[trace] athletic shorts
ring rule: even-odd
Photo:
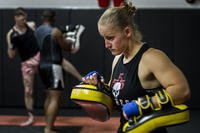
[[[61,65],[53,64],[40,64],[39,71],[40,76],[42,80],[42,81],[46,87],[48,89],[59,90],[63,90],[64,86],[63,73]]]
[[[40,60],[40,54],[39,51],[36,55],[29,59],[21,63],[21,68],[23,79],[24,86],[25,88],[27,87],[31,88],[33,87],[34,75],[37,73]]]

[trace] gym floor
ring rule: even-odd
[[[79,109],[61,109],[55,123],[55,127],[58,132],[61,133],[116,133],[117,128],[119,124],[119,116],[117,112],[114,113],[112,117],[108,121],[104,122],[98,122],[91,119],[87,117],[83,110]],[[20,127],[19,124],[27,118],[26,113],[24,109],[15,109],[1,108],[0,111],[0,133],[42,133],[44,125],[45,125],[43,116],[42,109],[38,109],[35,113],[36,115],[35,119],[35,123],[31,126],[24,127]],[[198,122],[200,118],[200,110],[196,109],[192,109],[194,110],[190,110],[191,118],[190,122],[185,124],[179,125],[172,127],[168,127],[167,129],[169,133],[198,133],[200,129],[199,122]]]

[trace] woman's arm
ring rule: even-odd
[[[188,82],[186,78],[179,68],[171,62],[171,61],[165,53],[159,50],[154,49],[150,49],[149,51],[145,53],[143,60],[144,61],[146,66],[148,69],[156,78],[160,83],[166,90],[171,97],[172,97],[173,101],[175,104],[179,104],[183,103],[190,98],[190,90]],[[153,102],[156,101],[154,97]]]

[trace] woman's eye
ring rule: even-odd
[[[106,36],[105,38],[108,40],[113,40],[115,38],[112,36]]]

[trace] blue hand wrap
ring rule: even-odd
[[[138,104],[134,101],[128,103],[124,105],[123,105],[122,109],[124,113],[125,113],[128,118],[130,118],[128,117],[135,115],[133,116],[137,116],[141,113],[139,113],[139,108]]]
[[[100,80],[102,76],[96,71],[92,71],[90,72],[86,75],[83,77],[85,78],[90,76],[94,74],[98,75],[97,76],[97,79]]]

